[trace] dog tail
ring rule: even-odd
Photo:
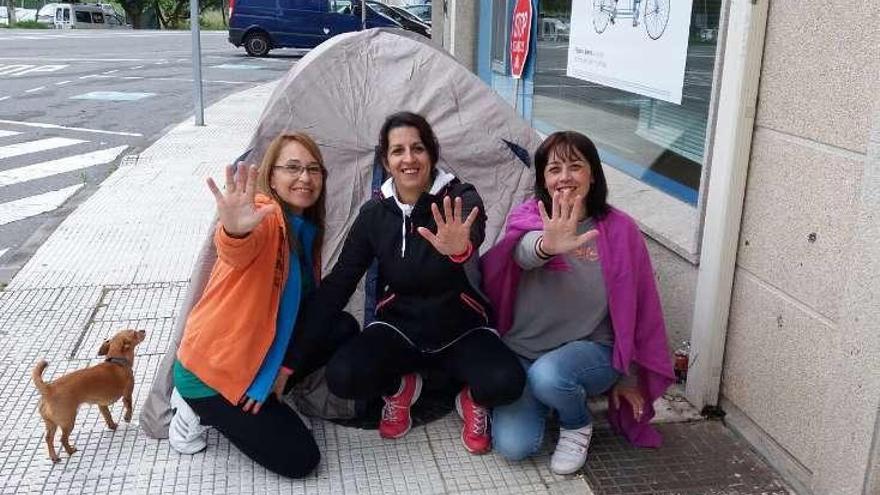
[[[41,394],[45,395],[49,391],[47,384],[43,381],[42,375],[49,363],[45,360],[41,360],[37,362],[32,372],[32,379],[36,387]]]

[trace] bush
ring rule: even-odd
[[[27,21],[20,21],[15,23],[15,28],[28,29],[48,29],[49,26],[38,22],[33,20]]]
[[[223,21],[222,13],[218,10],[204,10],[200,17],[200,28],[207,30],[226,30],[227,28]]]

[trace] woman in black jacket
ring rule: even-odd
[[[341,397],[364,400],[382,395],[385,401],[379,432],[383,438],[402,438],[411,428],[410,406],[418,399],[423,381],[416,370],[426,367],[440,368],[465,385],[456,398],[456,408],[464,420],[462,440],[469,453],[485,453],[491,449],[487,408],[512,402],[521,394],[525,375],[514,354],[502,343],[494,329],[489,327],[489,304],[479,290],[478,249],[484,238],[485,217],[482,202],[473,186],[436,167],[440,147],[429,124],[418,114],[403,112],[388,116],[381,130],[378,152],[390,177],[381,187],[381,198],[371,199],[361,209],[344,244],[340,259],[321,284],[313,307],[322,309],[310,317],[308,325],[319,326],[323,324],[322,312],[338,312],[345,305],[372,261],[377,260],[381,285],[377,299],[375,319],[361,334],[339,349],[326,367],[329,389]]]

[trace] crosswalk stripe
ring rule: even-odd
[[[17,183],[38,179],[107,163],[116,159],[127,146],[124,145],[112,148],[71,156],[27,166],[4,171],[0,171],[0,188]]]
[[[42,194],[32,196],[0,204],[0,226],[56,209],[80,189],[84,185],[81,183],[76,185]]]
[[[36,152],[44,151],[86,142],[82,140],[66,138],[54,137],[9,145],[0,147],[0,159],[8,158]]]
[[[0,138],[5,137],[13,136],[21,134],[20,132],[3,130],[0,130]]]
[[[0,124],[10,124],[22,126],[50,129],[65,130],[96,133],[126,136],[142,137],[144,135],[138,133],[111,131],[77,127],[71,127],[54,124],[6,120],[0,119]]]

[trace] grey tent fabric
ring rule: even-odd
[[[501,235],[507,212],[532,193],[533,177],[530,160],[539,142],[538,134],[485,83],[425,38],[402,30],[381,28],[335,36],[303,57],[278,84],[263,113],[245,162],[259,164],[269,142],[281,132],[305,131],[319,143],[328,172],[326,229],[321,268],[325,274],[337,259],[344,240],[362,204],[370,198],[377,183],[374,151],[383,120],[392,113],[405,110],[422,114],[434,129],[441,146],[440,167],[475,185],[487,209],[486,239],[481,250],[486,251]],[[174,336],[141,413],[141,426],[149,437],[165,438],[170,417],[171,366],[188,312],[200,296],[214,260],[213,246],[209,241],[194,269],[189,293],[177,321]],[[326,417],[345,417],[347,404],[326,396],[321,384],[306,383],[290,398],[302,411]],[[363,322],[365,297],[360,287],[346,309]]]
[[[168,438],[168,430],[173,414],[170,404],[171,391],[173,387],[172,374],[172,368],[181,339],[187,316],[192,308],[199,300],[210,275],[212,268],[217,257],[213,242],[213,235],[208,235],[201,248],[191,275],[190,284],[179,314],[178,313],[169,346],[158,369],[148,396],[140,410],[139,423],[142,430],[149,438]]]
[[[327,232],[323,260],[325,269],[335,261],[347,233],[361,205],[370,198],[374,158],[380,128],[386,116],[404,110],[422,114],[435,130],[441,147],[440,167],[475,185],[486,204],[488,218],[484,251],[499,239],[506,215],[512,207],[532,193],[533,175],[529,160],[540,141],[536,132],[503,100],[489,87],[452,57],[423,37],[397,29],[380,28],[335,36],[310,52],[282,80],[267,105],[251,144],[254,151],[248,160],[258,164],[269,142],[281,132],[298,130],[309,133],[320,145],[328,170]],[[523,150],[519,157],[514,149]]]

